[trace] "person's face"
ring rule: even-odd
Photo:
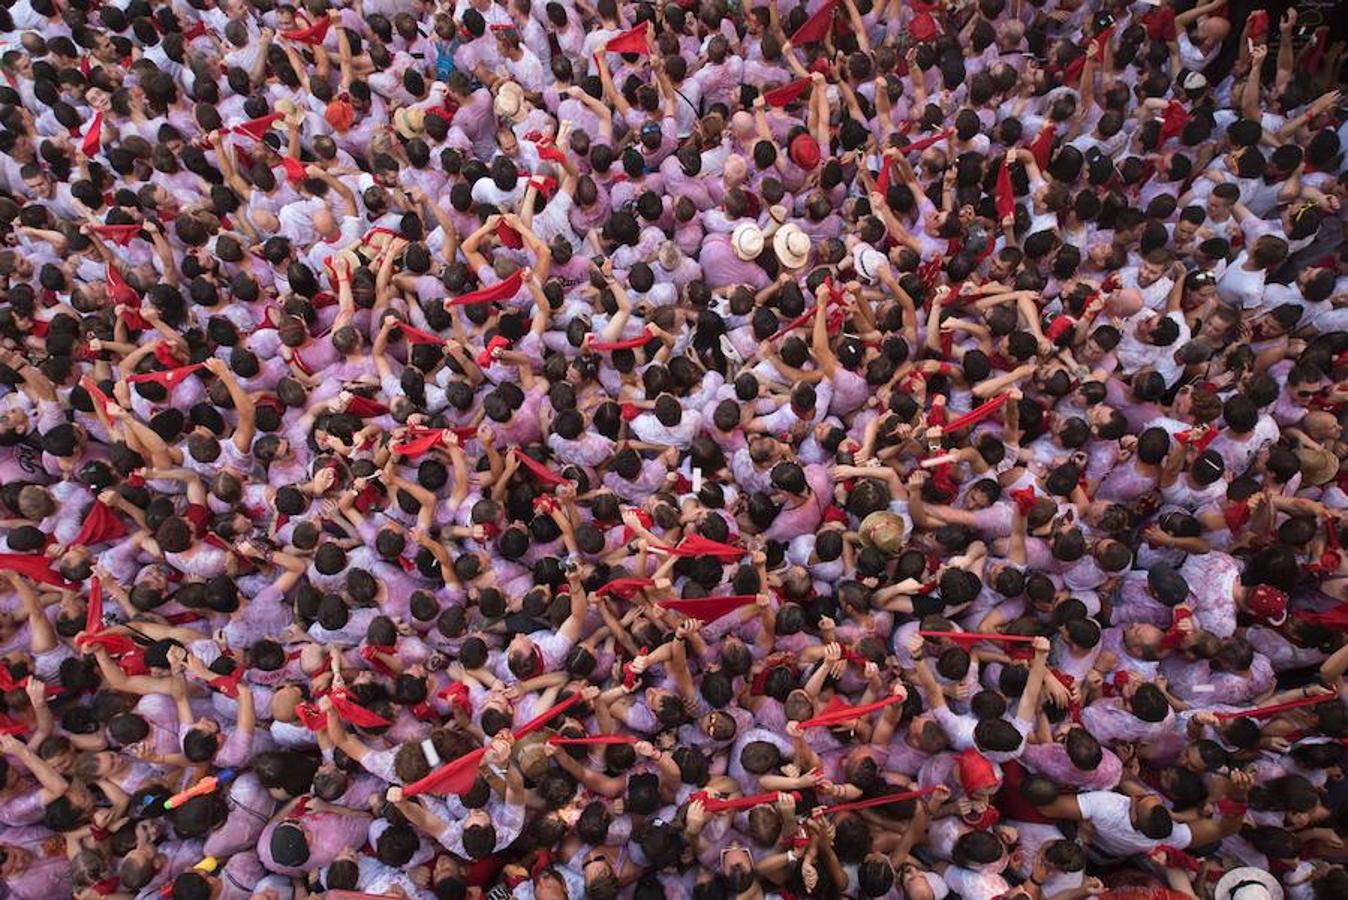
[[[563,883],[559,877],[550,872],[545,872],[535,879],[534,886],[534,894],[537,900],[567,900],[567,893]]]
[[[503,155],[512,157],[516,156],[519,149],[518,142],[512,129],[501,129],[498,133],[498,146]]]
[[[1147,287],[1159,280],[1164,273],[1165,269],[1162,265],[1144,260],[1139,268],[1138,279],[1140,287]]]
[[[1181,220],[1176,224],[1173,236],[1177,244],[1186,244],[1192,241],[1196,235],[1199,225],[1185,220]]]
[[[587,886],[598,879],[603,878],[612,874],[612,867],[607,857],[600,853],[591,853],[583,862],[582,874]]]
[[[1192,411],[1192,388],[1189,386],[1185,386],[1177,393],[1175,401],[1172,408],[1175,413],[1180,416],[1186,415]]]
[[[1111,249],[1109,244],[1105,242],[1100,242],[1089,246],[1087,252],[1087,258],[1091,265],[1097,268],[1103,268],[1108,261]]]
[[[50,179],[44,174],[39,174],[24,179],[25,186],[37,196],[46,199],[50,199],[54,193],[54,188]]]
[[[1124,646],[1132,654],[1136,656],[1142,656],[1145,649],[1159,646],[1164,636],[1163,632],[1155,626],[1143,623],[1135,623],[1124,626]]]
[[[3,852],[4,862],[0,864],[0,875],[7,879],[16,878],[32,864],[33,856],[31,852],[18,846],[3,843],[0,848]]]
[[[905,900],[935,900],[932,888],[920,869],[910,864],[904,866],[901,872],[901,879]]]

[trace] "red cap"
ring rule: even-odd
[[[821,157],[821,151],[818,143],[811,135],[802,133],[796,136],[791,142],[789,149],[789,155],[792,161],[799,167],[806,170],[811,170],[819,164]]]
[[[937,35],[938,31],[935,20],[929,13],[921,12],[912,19],[908,26],[908,31],[911,38],[920,43],[931,40]]]
[[[970,748],[961,752],[957,758],[957,765],[960,782],[967,795],[979,790],[991,790],[997,787],[999,779],[996,769],[990,761],[976,750]]]
[[[1262,584],[1250,589],[1246,599],[1246,606],[1251,615],[1265,620],[1268,624],[1276,626],[1281,624],[1285,621],[1287,613],[1287,595],[1278,588],[1266,584]]]

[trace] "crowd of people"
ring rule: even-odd
[[[1348,403],[1348,122],[1330,22],[1218,0],[751,0],[348,0],[6,0],[0,27],[0,900],[303,900],[307,895],[546,900],[1082,900],[1345,900],[1348,742],[1345,410]]]

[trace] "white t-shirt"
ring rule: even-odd
[[[1133,826],[1130,815],[1132,799],[1126,795],[1110,791],[1093,791],[1077,794],[1077,803],[1084,819],[1094,826],[1093,842],[1101,850],[1114,856],[1127,856],[1148,852],[1162,845],[1183,849],[1191,843],[1191,835],[1188,825],[1176,822],[1172,834],[1162,841],[1147,837]]]

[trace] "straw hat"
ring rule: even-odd
[[[873,546],[888,555],[895,555],[903,550],[906,533],[906,524],[901,517],[891,512],[882,510],[870,513],[862,522],[859,531],[859,537],[864,545]]]
[[[1340,462],[1337,456],[1331,452],[1321,448],[1303,447],[1297,451],[1304,483],[1315,486],[1325,485],[1335,479],[1340,469]]]
[[[515,122],[524,114],[524,97],[522,88],[514,82],[508,81],[499,86],[494,103],[494,107],[497,117]]]
[[[1236,868],[1226,873],[1217,884],[1214,894],[1215,900],[1284,900],[1284,889],[1276,878],[1266,871],[1253,866],[1245,866]]]
[[[855,271],[865,280],[873,282],[876,278],[880,268],[886,261],[886,257],[878,251],[865,244],[858,244],[853,251],[853,262]]]
[[[808,261],[811,244],[810,238],[796,224],[785,224],[773,235],[773,247],[779,261],[786,269],[796,269],[805,266]]]
[[[425,110],[415,107],[405,107],[395,112],[393,119],[395,129],[402,138],[409,140],[419,137],[424,132]]]
[[[764,247],[764,238],[762,232],[755,223],[743,223],[735,228],[731,237],[732,248],[739,259],[746,261],[753,261],[760,255]]]

